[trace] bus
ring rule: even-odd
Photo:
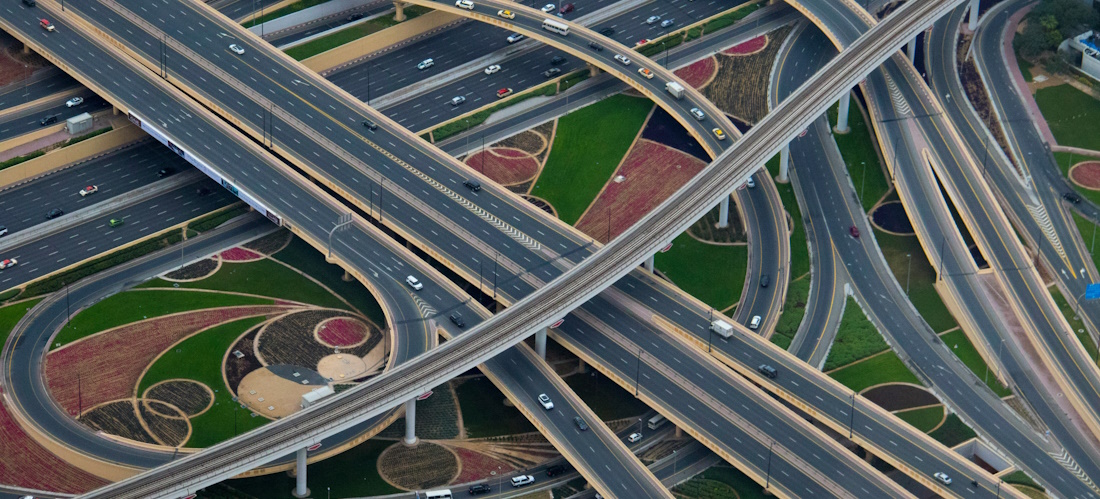
[[[648,429],[655,430],[661,427],[667,421],[664,416],[658,414],[648,420]]]
[[[425,499],[452,499],[452,492],[448,489],[444,489],[440,490],[429,491],[425,492]]]
[[[542,25],[543,29],[565,36],[569,34],[569,29],[568,25],[553,19],[545,19]]]

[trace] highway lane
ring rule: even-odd
[[[5,140],[36,131],[42,128],[41,120],[51,116],[56,117],[58,123],[64,124],[65,120],[86,112],[92,114],[111,108],[107,102],[85,89],[75,94],[85,99],[81,104],[71,107],[65,105],[70,96],[66,94],[48,102],[12,113],[5,114],[0,119],[0,140]]]
[[[230,19],[236,20],[241,19],[246,20],[250,19],[253,12],[258,16],[262,10],[283,0],[213,0],[206,2],[212,7],[220,11]]]
[[[481,66],[460,77],[425,92],[407,96],[404,100],[380,106],[383,113],[410,130],[418,132],[458,115],[496,101],[496,91],[501,88],[511,88],[516,92],[540,85],[546,80],[586,67],[585,62],[556,48],[540,44],[530,49],[520,49],[518,54],[493,59],[491,63],[502,66],[499,72],[487,76]],[[414,52],[402,55],[412,61],[392,61],[405,66],[389,66],[369,60],[325,77],[361,100],[367,101],[365,72],[374,71],[375,81],[371,81],[371,95],[376,98],[385,94],[420,82],[465,61],[461,59],[446,64],[436,59],[436,65],[426,70],[416,70],[418,52],[402,48],[393,52]],[[466,22],[475,26],[465,29],[457,27],[413,44],[428,43],[437,50],[454,47],[462,57],[472,60],[485,56],[501,48],[493,46],[496,40],[506,38],[509,33],[493,26]],[[605,21],[592,25],[593,30],[614,29],[613,39],[620,40],[629,45],[644,37],[653,38],[676,26],[664,29],[657,24],[648,25],[643,21],[653,15],[669,16],[669,6],[664,2],[648,2]],[[690,5],[700,8],[693,13],[705,18],[734,6],[720,2],[703,3],[697,1]],[[464,96],[467,102],[453,107],[449,101],[456,96]],[[554,68],[562,72],[548,77],[541,74]],[[470,50],[470,39],[478,41],[477,50]],[[687,4],[687,0],[673,0],[672,5]],[[550,61],[561,56],[565,61],[555,64]],[[411,74],[389,74],[411,69]],[[653,59],[661,63],[663,55]],[[384,85],[392,87],[379,89]]]
[[[519,284],[515,283],[514,283],[511,285],[516,288],[517,290],[521,289],[519,287]],[[847,395],[845,395],[844,398],[847,398]],[[705,330],[705,326],[703,326],[704,331]],[[898,424],[896,423],[889,423],[892,424]],[[670,314],[668,315],[673,315],[671,314]],[[479,273],[480,275],[480,272]]]
[[[180,171],[188,165],[180,157],[159,144],[147,141],[104,156],[96,158],[0,191],[0,224],[6,227],[11,235],[42,223],[48,211],[58,208],[70,213],[152,184],[160,178],[158,172],[163,168],[171,168]],[[79,190],[90,184],[98,185],[99,189],[97,193],[85,197],[79,196]]]
[[[990,28],[978,30],[974,46],[979,68],[986,76],[987,88],[998,111],[1006,136],[1025,175],[1033,181],[1030,185],[1021,184],[1017,172],[994,141],[990,139],[982,121],[966,102],[955,64],[956,35],[963,18],[963,10],[958,10],[937,24],[926,41],[930,46],[929,54],[936,54],[927,64],[931,87],[938,93],[961,96],[944,102],[944,107],[957,125],[962,137],[973,151],[983,151],[990,166],[984,169],[1001,195],[1011,200],[1004,204],[1011,210],[1030,240],[1036,242],[1050,268],[1059,268],[1064,260],[1083,271],[1072,277],[1061,272],[1054,273],[1069,294],[1080,295],[1096,272],[1066,208],[1060,200],[1061,184],[1051,182],[1052,177],[1061,180],[1060,170],[1029,120],[1023,103],[1016,93],[1001,54],[1001,26],[1022,3],[1011,2],[991,14],[983,25]],[[1096,448],[1078,441],[1066,428],[1056,425],[1059,441],[1074,456],[1082,456],[1079,463],[1091,477],[1100,473]],[[1030,211],[1035,204],[1047,207],[1049,225],[1036,223]],[[1087,317],[1095,318],[1098,311],[1095,303],[1086,302],[1081,308]]]
[[[972,382],[960,381],[973,378],[939,347],[929,350],[921,334],[904,334],[905,324],[890,326],[889,320],[893,314],[882,314],[884,333],[891,334],[907,358],[929,360],[910,366],[940,389],[940,394],[949,400],[956,400],[951,405],[973,426],[1005,452],[1033,471],[1032,477],[1058,476],[1063,488],[1076,491],[1081,496],[1094,493],[1078,481],[1075,476],[1048,456],[1058,456],[1060,449],[1033,435],[1029,429],[1019,428],[1022,439],[1005,437],[1005,421],[1016,421],[1015,415],[1005,416],[1008,411],[996,401],[991,403],[985,390],[973,393]],[[959,236],[943,230],[954,230],[954,223],[949,214],[933,209],[943,202],[938,189],[921,189],[935,184],[926,168],[911,166],[920,162],[910,157],[912,146],[908,136],[916,130],[899,125],[902,120],[882,118],[882,113],[889,117],[906,112],[892,110],[900,99],[889,88],[881,73],[874,73],[867,80],[872,110],[878,120],[875,125],[883,136],[879,143],[893,145],[899,152],[886,154],[889,160],[897,162],[894,169],[898,187],[915,226],[922,230],[927,240],[938,241]],[[985,296],[972,271],[964,270],[974,265],[969,253],[962,244],[948,244],[946,253],[942,253],[945,281],[956,290],[957,296],[975,299]],[[1015,387],[1031,404],[1056,435],[1061,424],[1061,409],[1043,398],[1050,395],[1036,387],[1033,370],[1020,367],[1015,358],[1009,354],[1003,360],[1015,376]],[[1003,324],[998,314],[980,303],[964,307],[964,324],[968,322],[991,342],[998,342]],[[948,366],[959,372],[951,376],[943,369],[926,369],[928,365]],[[984,404],[994,410],[978,410]],[[929,259],[938,259],[941,254],[932,254]],[[954,384],[951,389],[945,388],[945,383]],[[939,356],[943,357],[938,362],[930,360]],[[923,180],[906,180],[914,176]],[[887,63],[886,69],[894,67],[892,63]],[[892,81],[903,81],[899,76]]]
[[[376,0],[355,6],[347,10],[292,27],[274,32],[268,31],[264,33],[264,39],[277,47],[281,47],[293,42],[349,24],[356,21],[355,17],[365,18],[381,14],[385,16],[394,12],[393,4],[384,0]]]
[[[866,70],[862,68],[863,68],[876,63],[877,59],[873,58],[869,60],[865,59],[858,59],[858,63],[852,65],[860,64],[861,66],[861,70]],[[824,103],[819,100],[812,100],[813,106],[815,109],[824,107]],[[707,189],[705,195],[706,199],[713,199],[714,197],[713,189]],[[450,348],[444,346],[441,351],[446,351],[443,353],[450,353],[450,351],[454,351],[458,350],[458,347],[454,346]],[[921,6],[933,9],[938,8],[940,4],[937,3],[933,4],[927,4]],[[327,415],[331,415],[331,417],[335,417],[340,418],[343,411],[331,414],[325,414]],[[584,264],[593,265],[591,264],[596,259],[589,259],[582,265],[583,268]],[[655,246],[658,244],[655,242],[647,242],[646,247],[648,248],[650,244]],[[448,345],[463,345],[465,343],[456,342],[453,342]],[[664,237],[663,230],[661,234],[654,234],[654,236],[659,236],[661,240]],[[625,262],[634,262],[635,258],[631,256]],[[722,182],[722,186],[714,186],[724,189],[726,188],[725,182]],[[902,27],[902,30],[912,30],[910,26]],[[726,180],[729,184],[733,184],[733,182],[737,180],[735,179]],[[829,91],[833,91],[831,87],[824,87]],[[758,125],[757,130],[764,130],[760,128],[763,125]],[[614,273],[619,273],[620,269],[616,269]],[[364,390],[356,390],[350,393],[358,392]],[[880,31],[880,33],[888,33],[888,31]],[[624,261],[618,258],[617,262],[622,262]],[[482,355],[490,354],[493,352],[487,352]],[[510,310],[523,310],[525,309],[508,309]],[[872,42],[868,42],[867,45],[869,47]],[[310,413],[314,413],[318,411],[310,411]],[[814,90],[813,88],[810,88],[810,92]],[[543,313],[541,312],[530,312],[533,313]],[[753,157],[753,161],[758,158]],[[869,40],[873,40],[873,38],[869,38]],[[702,209],[706,209],[709,207],[705,207]],[[906,7],[910,7],[907,4]],[[849,75],[847,78],[851,78]],[[549,286],[553,288],[553,285]],[[905,9],[903,7],[903,12]],[[712,200],[708,202],[713,202]],[[615,244],[613,242],[613,247]],[[336,398],[332,400],[337,400]],[[767,153],[770,154],[770,151]],[[508,311],[504,312],[507,313]],[[889,39],[892,40],[892,38]],[[759,159],[762,160],[762,158]],[[501,316],[504,317],[504,315]],[[541,315],[538,316],[541,317]]]
[[[36,69],[26,77],[11,83],[0,88],[0,110],[4,110],[36,100],[54,94],[78,88],[80,85],[68,75],[54,67]]]

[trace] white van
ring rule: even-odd
[[[757,315],[752,318],[750,322],[749,327],[750,329],[754,330],[758,329],[762,321],[762,320],[761,316]]]
[[[418,70],[423,70],[428,68],[432,66],[434,66],[434,60],[431,58],[429,58],[424,60],[417,65]]]
[[[507,42],[511,44],[519,41],[525,38],[526,37],[522,34],[518,33],[514,33],[507,37]]]

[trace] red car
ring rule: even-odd
[[[558,12],[561,14],[566,14],[572,12],[574,9],[574,4],[572,3],[565,3],[567,4],[562,5]]]
[[[40,22],[40,26],[44,29],[51,32],[55,30],[55,28],[48,19],[41,19]]]
[[[851,225],[853,226],[850,226],[849,231],[850,235],[854,238],[858,238],[860,237],[860,233],[858,229],[855,225]]]

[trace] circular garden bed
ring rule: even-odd
[[[1076,184],[1091,190],[1100,190],[1100,161],[1088,161],[1076,164],[1069,170],[1069,178]]]
[[[457,457],[448,447],[422,441],[415,446],[410,447],[398,442],[385,449],[378,458],[378,471],[383,478],[395,486],[407,490],[429,489],[441,486],[452,482],[458,474],[459,464]]]

